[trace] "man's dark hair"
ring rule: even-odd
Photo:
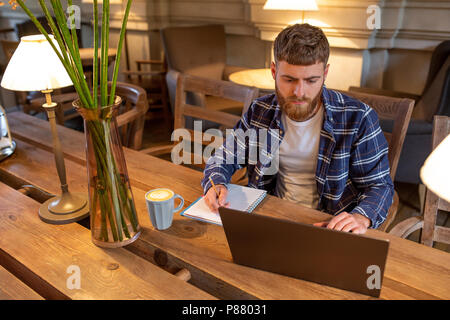
[[[295,24],[284,29],[276,38],[274,44],[274,52],[275,62],[283,61],[293,65],[311,65],[316,63],[323,62],[325,67],[327,64],[330,50],[328,41],[324,33],[320,28],[306,24]]]

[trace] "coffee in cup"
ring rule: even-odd
[[[171,190],[166,188],[159,188],[152,190],[148,191],[145,196],[147,207],[152,224],[156,229],[161,230],[167,229],[171,226],[173,218],[173,213],[179,211],[183,207],[184,203],[184,199],[180,195],[176,194]],[[180,199],[180,204],[174,210],[174,201],[176,198]]]

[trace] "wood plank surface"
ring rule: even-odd
[[[89,230],[77,224],[73,224],[57,226],[44,223],[39,219],[37,214],[40,204],[17,191],[5,185],[0,182],[0,262],[3,266],[46,299],[213,299],[215,298],[141,258],[122,248],[116,249],[103,249],[96,246],[91,242]],[[78,266],[80,271],[80,289],[71,289],[67,282],[72,272],[69,266]]]
[[[187,206],[203,193],[199,184],[202,173],[131,150],[124,149],[140,222],[145,229],[139,240],[130,246],[130,250],[167,268],[184,267],[188,268],[192,275],[192,283],[220,297],[233,298],[292,299],[366,299],[366,296],[309,282],[291,278],[233,264],[224,233],[221,227],[189,219],[175,215],[172,227],[165,231],[155,231],[149,221],[144,199],[145,192],[153,188],[168,187],[185,198]],[[369,230],[366,235],[378,238],[390,240],[390,248],[385,273],[385,279],[380,297],[387,299],[422,298],[450,299],[450,254],[375,230]],[[59,186],[56,179],[41,177],[45,175],[56,178],[52,155],[44,150],[51,150],[51,138],[47,122],[23,114],[13,113],[7,115],[13,135],[18,141],[18,147],[15,154],[9,159],[0,164],[0,170],[28,179],[32,183],[51,193],[59,192]],[[87,188],[85,168],[84,139],[83,134],[60,126],[59,131],[66,159],[74,160],[67,161],[69,186],[75,192],[86,192]],[[329,215],[293,204],[269,195],[255,212],[259,214],[281,217],[289,220],[311,223],[327,219]],[[27,141],[32,144],[23,143],[19,140]]]
[[[144,230],[137,244],[130,245],[132,251],[140,255],[145,255],[158,249],[168,253],[176,259],[175,266],[185,267],[181,262],[187,263],[186,267],[191,271],[193,278],[197,277],[201,288],[215,294],[221,294],[225,297],[249,299],[253,298],[272,299],[285,299],[287,293],[293,297],[305,299],[363,299],[368,298],[363,295],[306,281],[296,279],[233,264],[223,228],[175,215],[172,227],[164,231],[156,231],[151,224],[147,212],[144,196],[146,191],[132,186],[139,221]],[[16,139],[17,149],[13,156],[0,164],[0,171],[6,170],[11,174],[50,193],[55,194],[59,192],[59,184],[52,154],[22,141]],[[85,167],[66,159],[66,165],[69,189],[75,192],[82,192],[87,189],[87,181]],[[185,183],[174,186],[169,185],[174,191],[191,199],[186,201],[187,206],[198,196],[198,191],[192,192]],[[149,189],[159,187],[150,184]]]
[[[0,265],[0,300],[42,300],[43,298],[8,271]]]

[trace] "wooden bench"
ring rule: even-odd
[[[107,250],[99,248],[91,242],[89,230],[76,223],[59,226],[50,225],[42,222],[38,217],[37,212],[40,204],[32,199],[0,182],[0,264],[27,286],[18,286],[19,280],[13,282],[10,277],[1,280],[7,287],[4,292],[14,298],[23,298],[28,295],[33,298],[60,299],[215,299],[212,296],[183,281],[125,249]],[[79,275],[79,281],[71,282],[71,277]],[[12,284],[19,289],[11,294]],[[36,291],[35,295],[31,295],[32,290]],[[75,284],[80,284],[79,289]]]
[[[0,300],[42,300],[43,298],[33,290],[27,286],[20,280],[0,265]]]

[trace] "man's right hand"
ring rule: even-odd
[[[216,192],[213,187],[210,188],[204,197],[206,203],[212,212],[218,213],[218,208],[221,207],[228,207],[230,203],[226,202],[228,192],[227,188],[223,185],[215,185],[215,189],[216,188],[219,195],[216,194]]]

